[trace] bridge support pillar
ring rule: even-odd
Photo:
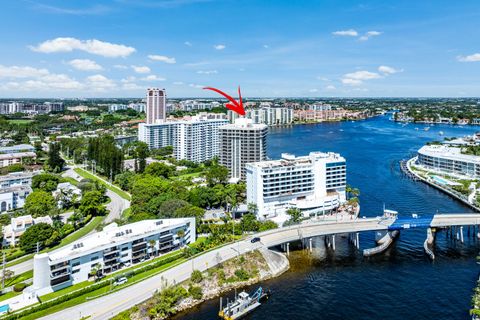
[[[463,231],[463,226],[460,226],[460,240],[463,244],[464,240]]]
[[[309,238],[309,248],[311,254],[313,250],[312,247],[312,238]]]
[[[335,250],[335,235],[332,235],[332,249]]]
[[[286,253],[288,257],[289,255],[289,244],[287,241],[286,248]]]
[[[359,235],[358,231],[355,235],[355,245],[358,250],[360,246],[359,243]]]

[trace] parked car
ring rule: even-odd
[[[117,279],[114,283],[113,285],[116,286],[118,286],[126,283],[128,280],[126,277],[120,277],[122,278]]]
[[[260,241],[261,239],[258,237],[254,237],[251,241],[251,243],[255,243]]]

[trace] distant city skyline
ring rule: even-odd
[[[144,97],[147,87],[166,88],[169,98],[194,97],[218,97],[213,93],[201,89],[205,86],[214,86],[234,95],[239,84],[245,97],[455,97],[480,97],[480,48],[478,30],[480,26],[480,7],[477,1],[381,1],[305,1],[300,3],[287,1],[250,1],[246,2],[203,0],[104,0],[95,2],[47,0],[4,1],[0,15],[2,41],[0,45],[0,98],[43,98]]]

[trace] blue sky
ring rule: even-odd
[[[147,86],[164,87],[170,97],[210,97],[215,93],[202,90],[202,86],[213,86],[233,94],[239,84],[245,97],[441,97],[480,96],[480,4],[476,1],[388,1],[292,1],[136,0],[80,1],[19,0],[2,2],[0,14],[0,97],[142,97]]]

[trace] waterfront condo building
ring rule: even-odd
[[[462,154],[462,148],[443,145],[426,145],[418,150],[416,164],[425,169],[435,171],[441,173],[445,173],[457,175],[461,177],[474,178],[480,178],[480,156]]]
[[[274,107],[266,106],[261,108],[249,109],[245,110],[246,113],[245,118],[252,119],[252,123],[257,124],[265,124],[269,126],[274,126],[287,125],[292,124],[294,117],[294,113],[292,108],[282,107]],[[231,123],[234,123],[240,116],[235,112],[228,110],[227,114],[229,119]]]
[[[208,114],[201,114],[188,119],[176,120],[171,120],[155,124],[140,124],[138,132],[138,140],[145,142],[152,149],[156,149],[172,145],[175,158],[179,160],[183,159],[196,162],[202,162],[213,158],[219,155],[219,135],[218,131],[220,127],[228,123],[227,119],[216,117],[209,117]]]
[[[330,212],[346,201],[346,159],[336,153],[311,152],[308,156],[297,157],[293,155],[284,153],[280,160],[274,160],[251,163],[246,164],[247,202],[257,204],[258,219],[271,219],[276,217],[280,221],[287,220],[286,212],[288,208],[295,207],[301,210],[305,216]]]
[[[149,124],[160,123],[166,120],[166,93],[165,89],[150,88],[147,89],[146,102],[146,123]]]
[[[195,218],[179,218],[175,219],[145,220],[130,224],[119,226],[113,223],[105,227],[103,231],[92,234],[70,244],[53,251],[47,253],[35,254],[34,259],[33,290],[39,295],[58,290],[89,279],[93,270],[100,274],[107,274],[125,267],[179,248],[195,241],[196,237],[195,228]]]
[[[226,166],[229,170],[231,182],[245,179],[245,165],[248,163],[262,161],[266,160],[266,143],[268,128],[266,124],[254,124],[251,119],[239,118],[232,124],[225,125],[219,128],[220,149],[219,164]]]

